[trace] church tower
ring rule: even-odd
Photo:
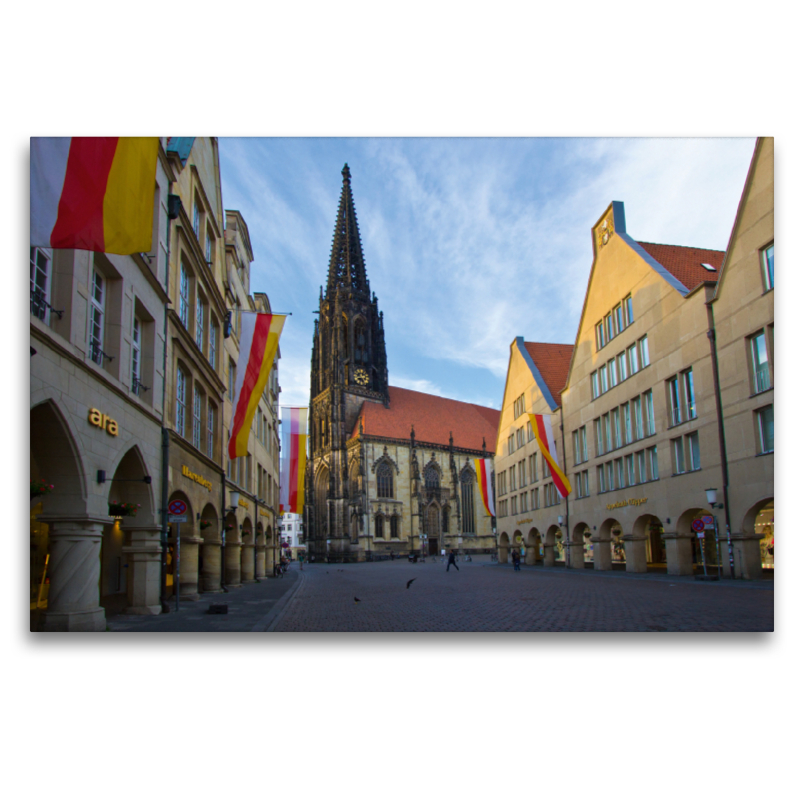
[[[311,367],[310,438],[311,458],[306,477],[306,529],[309,551],[319,559],[327,554],[347,559],[357,544],[358,524],[352,513],[349,483],[358,479],[348,473],[347,444],[364,400],[389,405],[388,374],[382,313],[378,311],[377,297],[370,292],[352,193],[349,167],[346,163],[342,171],[343,182],[334,232],[326,288],[320,287],[319,317],[314,326]]]

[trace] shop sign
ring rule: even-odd
[[[261,516],[268,517],[270,512],[265,509],[261,508],[259,508],[259,515]]]
[[[522,519],[517,521],[517,524],[528,524],[533,522],[533,520],[531,519]]]
[[[240,496],[238,503],[239,506],[249,510],[249,506],[247,502],[242,498]]]
[[[104,430],[110,435],[114,436],[118,436],[118,426],[117,422],[95,408],[90,408],[89,413],[88,420],[91,424]]]
[[[212,483],[202,476],[191,471],[186,465],[182,465],[181,471],[184,476],[204,487],[211,493]]]
[[[638,506],[647,502],[648,498],[632,498],[625,500],[619,501],[615,503],[607,504],[607,509],[612,510],[618,508],[629,506]]]

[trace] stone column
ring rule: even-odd
[[[253,544],[246,544],[242,546],[241,557],[241,580],[242,584],[247,584],[255,582],[255,549]]]
[[[734,566],[736,577],[751,580],[761,580],[763,576],[760,543],[761,537],[755,534],[732,533],[731,537],[734,557]],[[727,540],[721,538],[719,551],[727,556]],[[729,559],[722,557],[723,565],[728,567],[726,573],[730,576]]]
[[[266,549],[264,545],[257,545],[256,548],[255,577],[259,579],[266,577],[266,556],[265,551]]]
[[[583,541],[575,542],[566,543],[565,546],[570,548],[570,553],[569,568],[582,570],[584,567],[584,554]]]
[[[646,536],[636,536],[632,534],[626,534],[621,537],[624,543],[625,552],[626,572],[643,573],[647,571],[646,542]]]
[[[612,570],[611,536],[607,534],[603,535],[597,534],[591,538],[593,545],[593,566],[595,570]]]
[[[48,568],[50,582],[47,607],[42,616],[41,631],[102,631],[106,629],[105,610],[99,605],[100,553],[103,530],[109,519],[54,519],[40,514],[39,521],[49,525],[49,548],[50,558]]]
[[[221,540],[205,539],[202,547],[203,561],[203,565],[201,579],[201,589],[203,593],[221,593],[222,591],[220,580],[221,578]]]
[[[526,546],[525,561],[523,562],[527,565],[531,566],[536,564],[538,559],[538,543],[533,546]]]
[[[229,588],[237,588],[241,586],[241,544],[228,542],[225,548],[225,585]]]
[[[545,567],[553,567],[555,564],[555,544],[544,544],[544,557],[543,562]]]
[[[498,545],[498,563],[504,563],[502,564],[508,563],[508,547],[504,545]]]
[[[203,539],[199,537],[187,536],[182,535],[180,542],[180,600],[199,601],[199,548],[203,543]]]
[[[692,552],[692,534],[680,534],[676,532],[664,532],[663,537],[665,542],[667,562],[667,573],[673,575],[693,575]]]
[[[161,553],[160,528],[153,526],[122,525],[124,532],[130,534],[130,544],[122,547],[122,551],[126,556],[128,568],[127,581],[127,603],[126,614],[144,614],[157,615],[161,613],[160,593],[161,561]]]

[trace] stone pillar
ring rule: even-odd
[[[502,563],[504,564],[508,563],[508,547],[503,545],[499,545],[498,550],[498,563]]]
[[[204,593],[221,593],[221,540],[205,539],[202,546],[203,564],[201,579],[201,591]]]
[[[225,549],[225,585],[229,588],[237,588],[241,586],[241,544],[227,542]]]
[[[242,584],[247,584],[255,582],[255,549],[253,544],[246,544],[242,546],[241,555],[241,580]]]
[[[665,532],[663,535],[666,549],[667,565],[667,573],[673,575],[693,575],[692,552],[692,534],[680,534],[676,532]]]
[[[582,541],[568,543],[564,546],[570,548],[570,553],[569,568],[582,570],[584,567],[584,553],[583,542]]]
[[[761,557],[760,541],[761,537],[755,534],[732,533],[731,539],[733,548],[735,577],[749,580],[761,580],[763,576]],[[727,540],[720,541],[720,551],[727,555]],[[729,558],[723,558],[723,565],[727,559],[729,566]],[[727,574],[731,571],[728,565]]]
[[[530,546],[526,546],[525,559],[524,564],[531,566],[536,564],[538,560],[538,542],[534,545]]]
[[[595,570],[612,570],[611,536],[606,534],[605,536],[599,534],[591,537],[593,545],[593,566]]]
[[[544,557],[543,562],[545,567],[553,567],[555,564],[555,544],[544,544]]]
[[[122,547],[122,551],[126,556],[128,568],[127,575],[127,603],[126,614],[144,614],[157,615],[161,613],[160,593],[161,563],[161,553],[160,528],[153,526],[137,526],[133,524],[123,526],[124,532],[130,534],[130,544]]]
[[[255,577],[258,579],[266,577],[266,555],[265,551],[266,549],[264,545],[256,545]]]
[[[199,601],[199,547],[204,543],[202,538],[182,535],[180,542],[180,599],[188,601]]]
[[[105,610],[99,605],[100,551],[104,525],[108,524],[108,519],[53,519],[40,514],[39,521],[49,525],[49,548],[50,558],[48,568],[50,582],[47,607],[42,616],[41,631],[102,631],[106,629]]]
[[[636,573],[643,573],[647,571],[646,540],[646,536],[635,536],[631,534],[627,534],[622,537],[624,544],[625,551],[626,571]]]

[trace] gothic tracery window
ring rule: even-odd
[[[440,485],[440,480],[438,470],[431,465],[426,467],[424,474],[425,488],[431,490],[438,489]]]
[[[390,465],[384,461],[378,466],[376,471],[377,483],[378,498],[393,498],[393,480],[392,469]]]
[[[441,529],[443,533],[449,533],[449,510],[446,508],[442,510],[442,522]]]
[[[472,472],[468,469],[464,469],[461,474],[461,494],[463,514],[463,533],[475,533],[474,489],[474,480]]]
[[[375,516],[375,538],[384,538],[384,519],[382,515]]]
[[[392,539],[399,538],[400,518],[399,516],[395,514],[390,519],[390,534]]]
[[[363,320],[359,319],[355,322],[354,335],[354,360],[356,364],[366,364],[368,360],[366,342],[366,333]]]

